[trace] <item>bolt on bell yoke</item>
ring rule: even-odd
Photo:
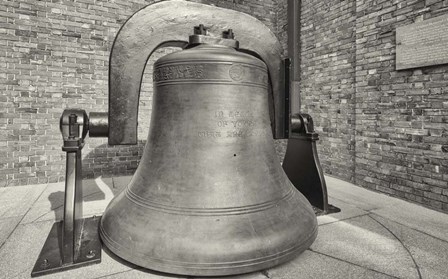
[[[213,36],[209,34],[209,29],[202,24],[194,27],[193,32],[194,34],[189,36],[189,43],[186,48],[194,47],[200,44],[218,45],[223,46],[231,47],[237,49],[239,48],[239,42],[234,39],[234,35],[232,29],[227,30],[222,32],[222,36],[218,37],[219,36]]]

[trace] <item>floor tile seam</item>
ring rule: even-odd
[[[372,194],[376,196],[380,199],[385,199],[383,198],[390,199],[396,202],[407,202],[403,200],[393,196],[388,195],[388,194],[360,186],[333,176],[330,176],[326,174],[324,175],[327,176],[339,181],[337,182],[347,184],[343,186],[346,187],[352,187],[358,190],[366,191],[368,193]],[[329,188],[328,185],[327,188]],[[328,182],[327,185],[329,184]],[[417,205],[419,204],[414,204]]]
[[[63,218],[59,219],[57,219],[39,220],[27,222],[21,223],[18,225],[22,225],[37,224],[51,221],[55,222],[59,222],[63,220]],[[95,216],[98,217],[102,216],[100,214],[104,213],[104,210],[101,210],[101,212],[95,212],[98,214],[92,213],[94,214],[89,213],[88,215],[83,216],[83,218],[87,218]]]
[[[52,211],[54,212],[58,209],[64,206],[62,205],[58,206],[53,209],[49,209],[51,210],[46,212],[45,213],[40,215],[36,218],[29,222],[27,223],[37,223],[42,221],[39,221],[39,219],[52,212]]]
[[[422,279],[422,275],[420,271],[420,268],[416,261],[414,257],[408,248],[398,236],[396,235],[387,227],[378,220],[373,217],[374,216],[369,215],[369,219],[370,218],[376,222],[389,232],[389,233],[393,235],[393,237],[397,239],[402,246],[407,252],[408,254],[411,258],[416,268],[419,278]]]
[[[15,231],[21,223],[26,215],[31,209],[34,204],[43,194],[48,187],[49,184],[47,184],[47,185],[42,191],[39,195],[30,205],[25,213],[26,214],[23,214],[19,221],[15,226],[14,228],[9,234],[6,238],[4,242],[0,244],[0,251],[7,242],[11,236]]]
[[[345,260],[331,255],[326,254],[322,252],[317,251],[310,248],[308,248],[308,250],[317,254],[325,256],[333,259],[347,263],[364,269],[367,270],[381,274],[386,275],[390,277],[399,279],[400,278],[393,275],[389,274],[388,274],[384,272],[373,269],[362,265]]]
[[[83,196],[83,199],[94,195],[100,193],[104,193],[100,188],[98,191],[91,193],[85,196]],[[96,200],[99,201],[103,201],[101,200]]]
[[[374,212],[370,212],[369,214],[377,216],[381,218],[387,219],[387,220],[398,224],[407,228],[418,232],[423,234],[427,236],[438,240],[448,244],[448,240],[445,240],[438,237],[430,234],[428,233],[415,228],[411,227],[410,226],[396,221],[385,216],[383,216],[379,214]]]
[[[63,207],[64,206],[64,202],[63,204],[51,209],[43,214],[39,216],[30,222],[27,223],[32,223],[39,222],[38,220],[43,217],[49,213],[52,213],[50,212],[55,211]],[[83,196],[83,199],[87,197],[91,196],[100,192],[103,192],[100,190],[97,191],[93,193],[88,194],[90,195]],[[84,204],[84,201],[83,202]]]
[[[7,217],[4,218],[0,217],[0,221],[4,221],[10,219],[15,219],[19,218],[23,216],[23,214],[17,214],[19,215],[14,215]]]
[[[387,207],[378,207],[371,209],[369,209],[367,210],[359,207],[355,204],[349,202],[351,201],[342,200],[342,199],[331,196],[330,196],[331,198],[343,203],[348,204],[348,205],[356,208],[357,209],[362,210],[366,212],[370,212],[374,210],[377,210],[382,209]]]
[[[392,196],[389,195],[385,193],[379,192],[353,184],[350,183],[352,187],[353,186],[359,189],[368,191],[369,192],[375,194],[381,195],[381,199],[391,199],[394,203],[391,204],[384,207],[377,208],[372,210],[377,210],[382,208],[386,208],[400,206],[400,202],[402,204],[408,204],[413,206],[420,207],[425,209],[434,211],[438,213],[442,213],[447,214],[447,212],[441,211],[427,207],[421,204],[414,201],[409,201],[405,200]],[[348,203],[348,202],[337,198],[329,194],[329,197],[331,197],[340,201]],[[341,179],[333,177],[331,177],[339,180]],[[345,181],[341,180],[342,182],[349,183]],[[357,206],[353,204],[349,205],[355,206]]]
[[[27,209],[31,208],[42,195],[45,190],[47,189],[49,184],[37,184],[37,186],[35,187],[42,185],[46,185],[46,187],[44,187],[38,197],[32,202],[30,207]],[[0,216],[0,220],[3,220],[8,218],[17,217],[23,216],[23,214],[17,214],[19,215],[15,215],[7,217],[4,218]],[[13,191],[13,189],[10,190]]]
[[[135,270],[143,272],[152,271],[156,273],[150,273],[157,276],[164,276],[164,274],[162,273],[160,273],[154,270],[150,270],[142,267],[136,266],[135,268],[131,268],[127,270],[117,272],[108,274],[102,275],[98,277],[94,277],[91,279],[97,279],[104,278],[115,275],[127,273]],[[173,274],[168,274],[167,272],[167,274],[170,278],[177,279],[185,278],[192,279],[200,279],[201,277],[198,278],[189,276],[179,277],[179,275]]]
[[[94,277],[91,279],[99,279],[104,278],[115,275],[126,273],[136,270],[137,271],[139,271],[144,272],[148,270],[142,267],[135,267],[137,268],[133,268],[126,270],[117,272],[103,275],[98,277]],[[172,274],[168,274],[170,278],[176,279],[180,279],[184,278],[189,279],[197,279],[206,278],[204,277],[188,276],[184,276],[178,277],[181,275]],[[267,278],[272,278],[267,275],[263,274],[262,270],[258,272],[254,272],[257,273],[259,273]],[[232,277],[230,275],[229,279]],[[154,274],[157,275],[159,274]]]
[[[137,269],[132,268],[122,271],[117,272],[103,275],[96,277],[91,278],[94,279],[106,278],[106,277],[115,275],[129,272],[133,270],[139,270]]]
[[[339,220],[326,223],[318,225],[319,227],[332,224],[337,223],[343,221],[354,219],[356,218],[365,216],[371,214],[369,213],[365,213],[358,215],[342,219],[339,219]],[[324,214],[323,216],[325,216]]]

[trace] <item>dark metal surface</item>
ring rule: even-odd
[[[153,72],[154,84],[153,106],[150,130],[140,164],[127,188],[112,200],[103,215],[100,227],[100,234],[104,244],[115,254],[128,261],[147,268],[170,273],[199,276],[218,276],[245,273],[268,268],[291,259],[309,247],[317,236],[317,221],[310,203],[293,186],[282,169],[275,151],[268,110],[268,77],[266,65],[259,59],[225,46],[204,44],[189,49],[164,56],[155,63]]]
[[[224,36],[228,36],[223,31],[223,37],[215,37],[207,35],[200,35],[196,34],[189,36],[189,43],[188,47],[191,47],[200,44],[210,44],[221,45],[235,48],[239,48],[239,43],[237,40],[228,38],[224,38]]]
[[[284,69],[283,74],[281,77],[283,79],[284,83],[284,97],[285,101],[284,106],[284,112],[287,117],[285,117],[285,137],[289,139],[290,130],[291,122],[290,124],[291,119],[290,114],[291,116],[291,108],[290,104],[291,100],[291,73],[290,75],[291,69],[291,58],[288,58],[284,59],[283,64]]]
[[[283,168],[289,179],[293,184],[308,200],[312,205],[322,210],[326,213],[328,212],[328,199],[326,185],[322,170],[317,153],[316,141],[318,140],[318,134],[314,132],[312,118],[306,114],[298,114],[292,117],[291,126],[291,131],[286,153],[283,163]]]
[[[72,263],[64,263],[61,254],[61,238],[64,225],[62,221],[54,223],[33,269],[31,276],[36,277],[66,270],[80,267],[101,262],[101,244],[98,235],[98,225],[100,218],[98,217],[91,217],[82,220],[81,229],[80,240],[77,244],[75,257]]]
[[[313,122],[311,116],[304,114],[300,114],[300,83],[301,74],[300,70],[301,50],[300,30],[301,26],[300,20],[301,0],[288,0],[288,54],[290,63],[289,72],[285,77],[285,81],[289,86],[289,90],[286,95],[287,107],[285,111],[289,112],[290,117],[288,125],[289,127],[289,136],[287,148],[283,164],[283,168],[289,178],[294,185],[310,202],[315,207],[321,210],[326,214],[329,207],[325,180],[321,166],[318,157],[316,143],[318,139],[318,134],[314,132]]]
[[[77,134],[81,135],[77,137],[81,140],[85,138],[88,132],[88,119],[87,115],[85,111],[80,109],[68,109],[63,112],[63,113],[60,119],[60,129],[62,136],[65,142],[69,138],[70,134],[70,128],[74,127],[70,124],[70,116],[72,115],[76,115],[76,122],[78,130]]]
[[[64,204],[64,220],[62,236],[62,260],[63,264],[73,263],[74,259],[75,244],[77,236],[79,236],[79,223],[83,216],[82,209],[82,187],[81,166],[82,168],[81,159],[81,153],[80,150],[76,152],[67,152],[66,165],[66,177],[65,184],[66,182]]]
[[[66,153],[66,173],[63,221],[55,223],[48,237],[32,272],[32,276],[38,276],[56,272],[92,263],[96,263],[100,261],[101,257],[101,247],[98,234],[98,218],[93,218],[83,219],[82,206],[82,174],[81,151],[84,145],[84,138],[88,131],[88,118],[84,110],[78,110],[68,109],[63,112],[60,121],[60,128],[63,138],[64,143],[62,148]]]
[[[300,98],[300,89],[299,85],[301,72],[300,73],[301,55],[301,46],[300,33],[301,25],[300,16],[301,4],[301,0],[288,0],[288,26],[287,30],[288,38],[288,56],[291,60],[290,83],[290,90],[291,94],[290,101],[290,107],[292,115],[293,115],[301,112],[300,105],[301,105]]]
[[[64,220],[62,228],[61,240],[62,244],[61,251],[62,264],[74,263],[76,241],[80,234],[80,223],[83,215],[82,210],[82,175],[81,152],[84,145],[83,139],[87,133],[88,120],[85,111],[81,110],[65,110],[61,117],[61,125],[60,129],[62,133],[64,141],[63,150],[66,151],[66,167],[65,186],[64,209]],[[65,122],[68,118],[68,123]]]
[[[219,36],[223,30],[232,28],[236,38],[240,43],[240,48],[257,53],[267,65],[273,90],[274,125],[276,138],[284,138],[285,123],[283,90],[283,84],[281,79],[282,65],[282,48],[276,37],[262,22],[244,13],[202,4],[185,1],[163,1],[146,7],[134,14],[123,26],[118,33],[113,45],[110,58],[109,81],[109,144],[137,144],[137,124],[138,102],[142,77],[148,58],[156,49],[166,46],[172,46],[185,47],[192,27],[201,23],[210,27],[209,33]]]
[[[108,119],[108,113],[106,112],[90,112],[89,115],[89,136],[92,137],[108,137],[109,130]]]

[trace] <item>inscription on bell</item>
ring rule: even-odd
[[[255,122],[251,120],[246,120],[228,121],[224,120],[222,121],[218,121],[217,123],[218,127],[231,127],[236,128],[249,127],[253,127],[255,124]]]
[[[190,64],[166,64],[156,65],[154,70],[153,77],[154,82],[161,84],[181,83],[204,82],[219,84],[225,84],[229,83],[238,84],[243,84],[253,86],[268,87],[268,77],[266,69],[259,67],[255,67],[251,65],[240,63],[235,64],[223,63],[219,64],[203,63],[192,63]]]
[[[221,136],[221,132],[217,131],[202,131],[198,132],[198,137],[203,138],[220,138]]]
[[[253,116],[253,112],[248,110],[221,110],[215,112],[215,117],[218,118],[222,118],[226,117],[233,118],[252,118]]]
[[[240,110],[218,110],[213,112],[214,119],[212,121],[214,124],[214,126],[210,127],[210,130],[199,131],[197,135],[200,138],[206,139],[223,138],[244,138],[256,136],[261,136],[265,135],[264,129],[257,128],[256,121],[252,118],[254,118],[252,111]]]
[[[204,65],[198,64],[194,64],[192,65],[178,65],[161,67],[154,70],[154,81],[170,80],[175,79],[204,79]]]

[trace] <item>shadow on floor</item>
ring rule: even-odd
[[[130,147],[126,147],[124,152],[119,146],[109,146],[106,144],[99,145],[88,153],[82,160],[82,165],[83,179],[82,184],[83,208],[87,208],[95,202],[110,199],[122,190],[126,186],[128,181],[124,177],[112,178],[112,176],[117,169],[129,176],[135,172],[137,165],[136,161],[131,162],[123,161],[120,159],[130,156],[140,157],[146,141],[140,140],[137,145]],[[58,191],[50,194],[48,198],[51,204],[51,208],[54,212],[55,220],[61,220],[63,216],[64,199],[65,191]],[[117,179],[119,183],[114,183],[114,179]],[[117,156],[110,157],[114,152]],[[96,165],[101,166],[101,170],[96,167]]]
[[[81,203],[80,208],[81,212],[84,216],[101,215],[105,208],[112,198],[126,187],[128,183],[129,177],[121,177],[117,178],[119,183],[114,183],[114,178],[110,177],[103,178],[100,172],[100,174],[82,180],[82,185],[81,189],[82,201],[77,201],[74,197],[66,196],[65,183],[53,186],[58,189],[65,189],[52,192],[47,196],[51,206],[50,208],[54,215],[54,220],[58,223],[64,219],[66,198],[68,200],[73,199],[72,201],[77,209],[76,203]],[[99,146],[85,156],[83,160],[83,171],[90,166],[84,162],[94,162],[100,160],[102,166],[113,166],[116,158],[104,156],[104,150],[108,149],[107,144]],[[80,223],[72,230],[76,238],[84,239],[84,228],[84,223]],[[134,269],[138,269],[138,267],[126,262],[114,255],[108,249],[103,249],[105,253],[112,257],[116,260]],[[59,252],[61,254],[63,243],[63,231],[58,228],[57,233]],[[111,147],[111,152],[118,149],[115,147]],[[76,228],[82,228],[80,231],[75,233]],[[95,173],[87,169],[86,173]],[[144,145],[141,141],[137,147],[142,147],[139,145]],[[75,255],[79,255],[79,252],[75,252]]]

